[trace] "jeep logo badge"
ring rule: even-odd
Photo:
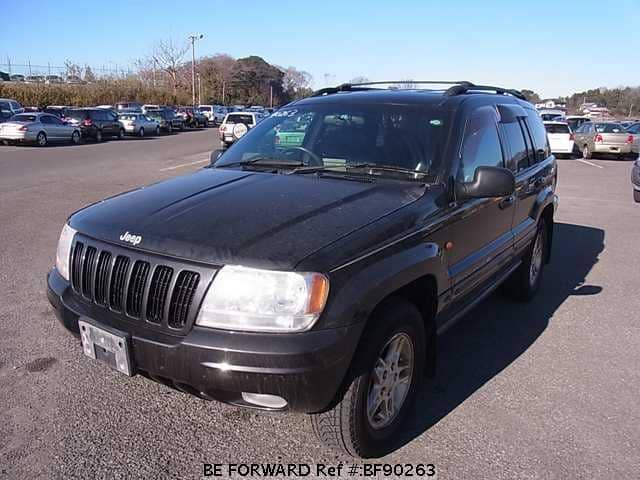
[[[142,240],[142,236],[141,235],[137,235],[131,234],[127,231],[119,237],[121,241],[125,242],[130,243],[134,246],[138,245]]]

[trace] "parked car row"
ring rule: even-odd
[[[56,84],[85,84],[89,82],[83,80],[79,75],[37,75],[9,74],[4,72],[0,72],[0,80],[5,81],[23,83],[33,83]]]
[[[122,138],[126,135],[134,135],[140,137],[183,130],[188,126],[209,126],[208,119],[196,109],[185,107],[168,107],[157,105],[144,105],[134,102],[124,102],[114,105],[105,105],[93,107],[49,106],[42,109],[26,109],[16,101],[11,99],[0,99],[0,142],[5,144],[14,143],[33,143],[42,147],[53,142],[64,142],[79,143],[83,139],[89,139],[100,142],[108,138]]]
[[[602,154],[613,155],[623,158],[636,159],[640,152],[640,123],[633,124],[626,128],[621,122],[592,121],[592,119],[572,118],[567,117],[566,121],[553,120],[544,122],[547,132],[552,152],[557,155],[571,156],[580,155],[585,159],[590,159],[595,154]]]

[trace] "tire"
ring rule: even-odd
[[[125,132],[123,128],[119,129],[117,137],[120,141],[121,140],[125,137]]]
[[[158,125],[155,129],[155,136],[159,136],[160,134],[160,128]]]
[[[169,124],[167,128],[167,132],[168,134],[172,134],[173,130],[173,128],[171,124]]]
[[[181,123],[179,127],[179,131],[183,131],[185,127],[183,126],[185,125]]]
[[[47,137],[45,133],[46,132],[39,132],[36,138],[36,144],[40,147],[45,147],[47,144]]]
[[[425,363],[425,335],[423,318],[415,306],[403,300],[393,299],[378,307],[368,323],[367,329],[352,363],[346,381],[346,391],[337,404],[328,410],[310,416],[312,428],[318,439],[331,449],[359,458],[379,457],[391,451],[398,443],[398,434],[414,399],[421,380]],[[400,360],[389,362],[386,368],[382,362],[383,357],[388,361],[393,345],[400,345],[406,356],[399,356]],[[392,415],[385,416],[389,403],[394,397],[399,405],[392,409]],[[391,398],[388,388],[398,385],[390,390],[397,394]],[[374,369],[382,372],[375,374]]]
[[[99,143],[103,141],[103,135],[101,130],[97,130],[95,136],[95,141]]]
[[[140,137],[144,137],[145,133],[145,132],[143,127],[142,126],[139,130],[138,135]]]
[[[536,234],[530,245],[526,250],[520,265],[505,282],[503,290],[509,297],[515,300],[525,302],[531,300],[535,295],[539,289],[542,282],[544,266],[547,255],[549,233],[547,224],[542,218],[538,224]]]
[[[71,143],[76,145],[80,143],[81,141],[81,137],[79,132],[78,131],[74,131],[72,134],[71,139]]]
[[[635,188],[633,192],[634,200],[635,202],[640,203],[640,190],[635,190]]]
[[[588,145],[584,145],[582,151],[582,158],[585,159],[591,159],[592,157],[592,153],[589,148]]]

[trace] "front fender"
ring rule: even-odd
[[[321,328],[334,328],[343,325],[365,321],[380,302],[391,294],[415,280],[428,275],[433,276],[439,295],[450,286],[447,271],[440,246],[434,242],[422,241],[412,246],[400,246],[396,248],[388,248],[389,252],[373,254],[356,262],[334,269],[330,274],[332,288],[338,288],[327,305],[326,316],[321,323]]]

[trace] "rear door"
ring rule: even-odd
[[[516,177],[516,204],[513,228],[515,247],[517,253],[527,246],[535,234],[537,225],[537,220],[539,213],[537,208],[540,195],[554,182],[555,172],[555,164],[552,157],[546,131],[540,117],[533,111],[526,108],[527,118],[518,118],[518,123],[526,145],[526,155],[519,155]]]
[[[498,198],[469,199],[456,203],[452,216],[451,228],[455,246],[448,252],[449,266],[449,273],[453,286],[453,301],[460,301],[504,267],[512,259],[513,239],[511,229],[514,212],[512,196]],[[457,176],[456,182],[469,182],[473,180],[476,167],[489,166],[505,167],[504,149],[498,133],[498,115],[495,106],[481,106],[474,110],[467,121],[459,155],[460,165]]]

